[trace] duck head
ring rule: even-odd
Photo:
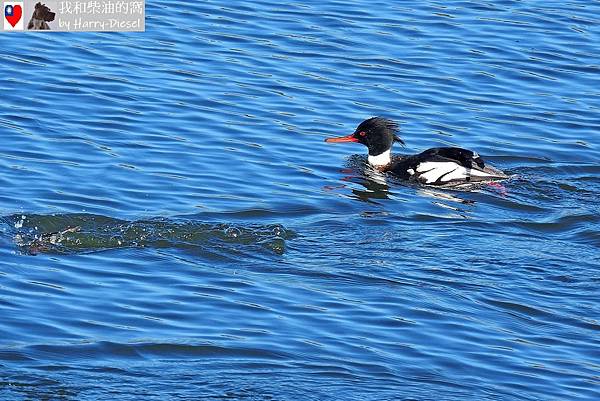
[[[397,134],[399,127],[397,123],[389,119],[378,117],[372,117],[360,123],[354,132],[347,136],[325,139],[325,142],[332,143],[351,142],[360,143],[368,147],[369,163],[375,167],[383,167],[387,165],[391,162],[391,149],[394,142],[398,142],[404,145],[403,141]]]

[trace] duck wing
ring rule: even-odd
[[[402,159],[393,167],[392,171],[401,177],[411,179],[427,185],[451,186],[469,183],[488,182],[509,178],[505,173],[489,165],[475,152],[466,149],[451,147],[430,148],[419,154]]]

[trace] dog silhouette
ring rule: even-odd
[[[40,2],[35,5],[35,8],[27,28],[29,30],[50,30],[48,22],[54,21],[55,17],[55,13],[50,10],[50,8]]]

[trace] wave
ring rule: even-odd
[[[249,248],[258,246],[278,254],[284,254],[286,241],[296,235],[279,224],[259,225],[236,225],[225,223],[209,223],[186,218],[154,218],[131,221],[93,214],[64,214],[50,215],[28,214],[16,214],[0,218],[3,233],[12,237],[20,252],[31,255],[42,253],[63,254],[94,252],[111,249],[140,247],[163,248],[177,248],[208,251],[223,250],[237,251],[244,247]]]

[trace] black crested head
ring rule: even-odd
[[[331,143],[350,142],[360,143],[368,147],[369,156],[378,156],[391,149],[394,142],[398,142],[404,145],[404,141],[396,134],[399,130],[399,125],[392,120],[380,117],[372,117],[359,124],[355,131],[351,134],[343,137],[328,138],[324,141]]]
[[[369,155],[375,156],[383,153],[390,149],[395,141],[404,145],[404,141],[396,134],[399,132],[399,125],[395,122],[389,119],[381,117],[372,117],[360,123],[353,134],[357,141],[367,146],[369,150]]]

